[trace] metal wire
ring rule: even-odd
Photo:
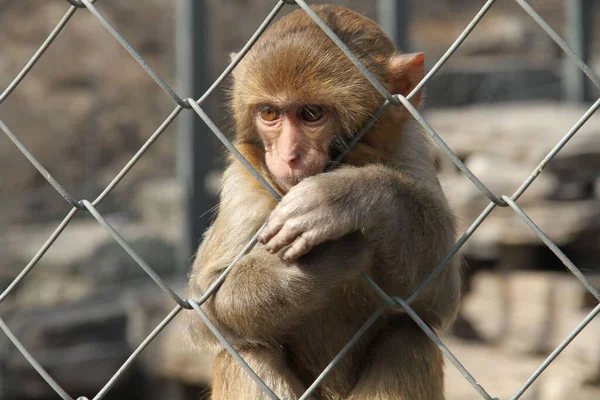
[[[87,8],[99,21],[106,29],[129,54],[140,64],[145,71],[178,105],[185,108],[189,108],[188,104],[156,73],[139,53],[129,44],[97,9],[90,0],[78,0],[84,4]]]
[[[388,307],[406,312],[440,349],[483,399],[496,400],[478,382],[434,332],[410,306],[430,282],[436,278],[481,224],[497,206],[509,207],[524,221],[596,298],[600,301],[600,293],[556,245],[523,211],[516,202],[555,156],[600,107],[600,98],[548,154],[511,197],[493,194],[464,164],[409,101],[440,70],[484,17],[496,0],[488,0],[473,18],[456,40],[407,97],[390,94],[340,39],[313,11],[303,0],[280,0],[245,45],[219,77],[198,100],[181,97],[162,79],[96,8],[92,0],[65,0],[70,5],[65,14],[26,64],[0,95],[0,106],[28,75],[39,60],[80,8],[87,9],[142,67],[146,72],[176,104],[175,108],[138,151],[93,202],[78,200],[68,192],[33,155],[1,119],[0,128],[5,134],[58,193],[73,207],[37,253],[0,295],[0,304],[4,301],[38,263],[78,212],[89,212],[110,234],[163,291],[176,303],[175,307],[144,340],[92,400],[100,400],[105,396],[139,355],[181,311],[196,312],[224,347],[268,396],[273,399],[280,399],[252,369],[202,310],[201,305],[216,292],[240,259],[255,246],[261,228],[199,299],[184,299],[175,293],[150,266],[135,253],[125,240],[97,210],[96,206],[108,196],[150,147],[183,110],[193,110],[271,195],[278,200],[282,197],[252,166],[217,127],[203,110],[201,106],[239,63],[283,8],[296,5],[306,12],[384,98],[380,107],[366,125],[357,132],[344,151],[326,169],[334,169],[348,152],[370,128],[390,105],[405,107],[432,139],[491,202],[483,211],[411,296],[405,299],[391,297],[365,272],[361,276],[381,299],[382,304],[365,322],[303,394],[301,400],[309,397],[352,347]],[[600,80],[586,64],[575,54],[561,37],[524,0],[515,0],[548,34],[582,70],[596,86],[600,88]],[[519,399],[537,378],[600,311],[599,304],[547,358],[511,399]],[[47,372],[0,318],[0,329],[55,392],[64,400],[73,400]]]
[[[49,385],[62,399],[67,400],[73,400],[60,386],[48,373],[41,365],[22,344],[16,336],[12,332],[6,324],[2,318],[0,318],[0,328],[6,335],[20,352],[22,353],[25,358],[40,375]]]

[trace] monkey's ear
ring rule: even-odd
[[[425,58],[423,53],[412,53],[408,54],[399,54],[392,57],[388,62],[389,81],[391,85],[392,94],[400,94],[404,96],[408,95],[424,77],[424,62]],[[422,90],[411,98],[411,103],[418,108],[422,95]]]
[[[240,53],[236,52],[231,52],[229,55],[230,62],[233,62],[238,55]]]

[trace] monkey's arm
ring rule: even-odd
[[[411,171],[400,171],[379,165],[366,167],[382,181],[373,184],[382,192],[373,199],[379,202],[380,209],[372,208],[370,214],[371,221],[364,226],[365,234],[369,242],[373,244],[378,255],[374,267],[373,276],[389,294],[405,298],[413,294],[448,253],[455,241],[455,221],[437,179],[433,173],[422,174]],[[456,256],[436,279],[425,288],[412,305],[422,318],[435,327],[444,327],[454,320],[459,306],[461,288],[460,261]]]
[[[296,326],[306,316],[322,305],[328,290],[358,274],[359,268],[367,264],[370,250],[361,234],[356,233],[345,237],[338,241],[319,246],[310,254],[300,258],[291,263],[283,262],[277,254],[269,254],[260,243],[236,264],[218,290],[201,307],[226,337],[236,345],[267,343],[274,341]],[[198,252],[190,280],[189,296],[196,299],[201,296],[238,254],[267,218],[275,202],[247,176],[238,164],[234,164],[226,171],[218,216],[206,235]],[[189,331],[195,344],[215,343],[213,336],[195,313],[190,313]]]
[[[314,245],[343,236],[349,232],[362,231],[375,252],[373,275],[391,295],[405,297],[412,294],[444,257],[454,242],[454,222],[434,172],[420,173],[418,169],[404,170],[374,164],[357,168],[347,167],[306,179],[290,190],[274,211],[261,239],[268,251],[277,252],[286,246],[290,246],[284,254],[289,260],[310,251]],[[458,305],[460,290],[460,280],[458,267],[451,264],[419,297],[413,306],[433,325],[440,326],[453,319]]]

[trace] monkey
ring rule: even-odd
[[[296,10],[271,25],[234,69],[230,97],[237,149],[282,197],[280,203],[232,156],[223,174],[219,208],[200,245],[190,273],[188,298],[199,299],[266,222],[256,245],[236,263],[218,289],[200,307],[253,370],[280,399],[298,399],[370,316],[381,307],[382,300],[360,275],[366,272],[388,295],[406,298],[414,293],[448,252],[455,240],[455,221],[440,186],[427,137],[405,107],[388,107],[355,146],[348,150],[348,143],[382,105],[384,98],[303,10]],[[312,400],[444,400],[443,354],[407,314],[398,308],[387,308],[312,393]],[[311,7],[390,93],[407,96],[424,77],[424,54],[400,52],[373,20],[351,10],[330,4]],[[192,345],[215,352],[212,388],[212,400],[269,398],[211,333],[195,312],[188,312],[186,330]],[[455,319],[460,299],[460,262],[453,259],[410,305],[432,329],[444,329]],[[332,160],[347,150],[339,167],[329,170]],[[422,97],[421,90],[409,100],[418,108]]]

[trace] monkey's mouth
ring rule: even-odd
[[[302,171],[299,170],[291,171],[288,174],[275,176],[275,180],[279,187],[286,191],[299,183],[303,180],[307,178],[318,174],[325,171],[325,167],[318,170]]]
[[[283,177],[279,176],[275,179],[277,184],[283,189],[287,191],[288,190],[299,183],[304,179],[312,175],[305,175],[303,174],[299,176],[287,176]]]

